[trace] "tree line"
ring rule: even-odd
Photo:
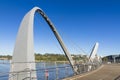
[[[66,56],[63,54],[47,53],[43,54],[37,53],[35,53],[35,60],[38,61],[68,61]],[[85,54],[84,56],[76,55],[72,54],[71,57],[72,55],[73,60],[78,61],[82,60],[86,60],[87,58],[87,56]],[[3,55],[5,56],[1,55],[0,54],[0,58],[6,58],[7,60],[11,60],[12,58],[12,56],[10,55]]]
[[[66,61],[67,59],[65,55],[63,54],[59,54],[47,53],[43,54],[37,53],[35,53],[35,60],[38,61]],[[12,58],[12,56],[10,55],[0,55],[0,59],[6,58],[4,59],[11,60]]]
[[[39,54],[40,53],[37,54],[36,52],[35,56],[35,60],[40,61],[67,61],[67,59],[65,55],[63,54],[55,54],[51,53]]]

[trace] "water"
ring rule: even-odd
[[[56,79],[60,80],[66,77],[74,75],[73,74],[73,73],[72,69],[69,64],[60,63],[46,62],[48,63],[42,62],[38,63],[36,63],[37,75],[37,80],[45,80],[46,76],[45,78],[45,74],[47,69],[49,74],[48,80],[56,80]],[[9,74],[8,73],[10,69],[10,64],[0,64],[0,80],[8,80],[8,78]],[[3,61],[1,61],[0,59],[0,63],[3,63]],[[6,63],[10,62],[8,61],[4,61]]]

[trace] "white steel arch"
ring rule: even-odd
[[[96,42],[93,48],[89,57],[89,61],[92,61],[93,63],[93,61],[97,55],[97,51],[99,46],[99,44],[100,43]]]
[[[54,26],[49,19],[41,9],[37,7],[35,7],[27,13],[24,17],[20,25],[20,26],[17,37],[14,50],[13,54],[12,63],[10,70],[10,72],[16,72],[25,71],[25,72],[15,74],[15,73],[10,74],[9,76],[9,80],[21,80],[25,78],[29,78],[27,79],[30,80],[29,76],[30,78],[30,75],[33,79],[34,78],[38,77],[36,76],[36,72],[32,72],[32,74],[31,75],[26,72],[27,71],[31,70],[35,70],[36,68],[35,63],[31,63],[34,62],[35,62],[34,53],[33,32],[33,28],[34,16],[35,12],[37,12],[41,14],[42,16],[46,21],[50,27],[56,37],[62,48],[64,52],[72,67],[75,73],[77,74],[77,70],[74,66],[74,63],[72,58],[65,46],[60,36],[56,30]],[[32,62],[30,63],[25,63],[27,62]],[[18,76],[16,76],[13,75],[17,75]],[[13,77],[11,76],[15,76],[14,77]]]

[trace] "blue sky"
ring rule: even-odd
[[[113,54],[117,54],[120,53],[120,36],[119,38],[120,30],[120,1],[118,0],[0,0],[0,55],[4,55],[8,54],[12,55],[14,47],[18,29],[21,21],[24,15],[31,9],[35,6],[42,8],[42,9],[48,16],[56,27],[67,47],[69,49],[70,53],[79,54],[83,52],[80,48],[84,50],[87,54],[89,54],[95,42],[99,42],[100,45],[98,50],[98,54],[102,56]],[[46,23],[39,14],[36,13],[35,16],[34,29],[34,33],[35,39],[34,37],[35,48],[35,52],[40,53],[44,53],[48,52],[53,53],[63,53],[61,49],[53,34]],[[79,49],[78,46],[80,47]]]

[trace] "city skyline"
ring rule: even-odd
[[[35,6],[37,6],[41,8],[48,16],[56,27],[71,54],[75,53],[79,54],[83,52],[82,51],[78,46],[79,46],[89,55],[92,49],[92,48],[97,41],[100,45],[98,49],[98,54],[101,56],[109,55],[114,54],[120,54],[120,42],[119,44],[120,39],[119,37],[120,31],[120,13],[119,9],[120,9],[119,1],[112,1],[103,0],[97,1],[93,0],[91,1],[87,0],[83,1],[75,0],[69,0],[63,1],[65,0],[57,1],[53,0],[49,1],[31,0],[17,0],[19,1],[14,0],[8,1],[10,0],[1,0],[0,3],[0,8],[1,12],[0,19],[0,38],[1,36],[0,45],[0,55],[2,55],[7,54],[12,55],[12,54],[14,47],[18,29],[19,29],[20,23],[26,13]],[[35,16],[34,29],[34,33],[35,39],[34,37],[35,48],[35,52],[44,53],[46,52],[63,53],[61,50],[59,45],[51,31],[48,26],[42,18],[41,16],[36,13]],[[77,47],[74,46],[77,45]]]

